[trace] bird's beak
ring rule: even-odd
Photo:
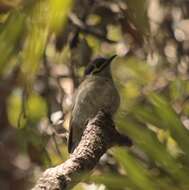
[[[115,57],[117,57],[117,55],[114,55],[109,58],[107,60],[105,64],[106,66],[110,64]]]
[[[112,56],[108,59],[108,61],[110,64],[114,58],[118,56],[116,55],[114,55]]]

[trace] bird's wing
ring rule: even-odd
[[[68,152],[70,153],[74,152],[73,151],[76,147],[79,142],[78,143],[78,138],[80,131],[79,133],[79,128],[78,124],[75,121],[74,116],[73,118],[74,114],[74,110],[77,109],[78,105],[77,104],[78,100],[76,100],[77,96],[79,96],[79,92],[82,87],[83,89],[85,85],[85,81],[83,81],[80,85],[78,90],[77,88],[74,98],[74,100],[71,111],[71,116],[69,124],[69,128],[68,145]],[[85,94],[84,96],[83,94],[81,96],[83,97],[87,95]]]
[[[86,104],[89,103],[91,98],[88,93],[88,79],[86,80],[84,80],[79,87],[79,88],[76,92],[74,99],[74,102],[72,108],[70,121],[69,125],[69,129],[68,146],[68,152],[71,153],[72,153],[74,149],[75,149],[79,142],[80,138],[79,138],[82,134],[82,129],[80,128],[84,126],[79,126],[78,121],[77,123],[76,118],[79,117],[80,117],[78,112],[80,112],[81,109],[83,112],[86,111],[85,106],[88,107]],[[78,105],[79,98],[80,98],[84,99],[80,101],[85,101],[85,102],[84,106],[81,102],[81,105]],[[78,110],[79,108],[80,110]],[[75,115],[77,114],[77,116]],[[90,78],[89,79],[90,81]]]
[[[71,153],[72,153],[75,148],[75,145],[73,148],[73,130],[74,128],[72,120],[73,120],[73,113],[72,115],[74,107],[74,101],[72,107],[71,112],[71,116],[69,124],[69,128],[68,143],[68,152]]]

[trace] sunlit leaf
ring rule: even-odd
[[[189,176],[189,175],[186,169],[179,163],[170,155],[163,144],[161,144],[157,137],[155,133],[137,123],[124,118],[124,116],[120,116],[118,122],[117,120],[117,125],[125,134],[129,135],[138,146],[147,153],[150,157],[151,159],[156,161],[169,173],[170,173],[175,180],[178,179],[184,184],[188,186],[189,184],[186,176]]]
[[[59,0],[48,0],[49,2],[49,12],[47,16],[49,17],[48,23],[51,31],[58,32],[63,26],[65,22],[69,12],[72,4],[72,0],[63,0],[65,1]]]
[[[162,97],[155,94],[151,94],[149,97],[152,104],[154,105],[157,116],[159,117],[164,124],[164,125],[170,132],[172,137],[176,140],[178,144],[186,154],[189,159],[189,148],[188,150],[189,144],[189,134],[188,130],[184,127],[179,117],[178,116],[167,102]]]
[[[22,61],[23,63],[22,70],[26,79],[31,82],[34,78],[38,70],[43,57],[47,42],[48,39],[53,32],[58,32],[64,24],[71,6],[72,1],[68,0],[64,1],[56,0],[55,1],[49,0],[47,1],[41,0],[34,6],[31,12],[31,15],[28,19],[28,28],[27,35],[22,54]]]
[[[1,54],[0,63],[0,73],[2,73],[4,68],[8,63],[8,61],[13,52],[16,50],[18,43],[21,38],[21,35],[23,31],[24,23],[25,19],[25,15],[21,12],[17,11],[13,12],[11,14],[4,25],[1,31],[0,32],[0,50]]]
[[[16,90],[10,97],[8,103],[8,112],[9,120],[13,126],[17,126],[20,121],[23,126],[25,122],[26,125],[26,119],[31,121],[31,123],[35,123],[39,121],[40,119],[46,115],[47,109],[45,101],[39,96],[36,94],[31,94],[25,102],[23,102],[22,95],[20,91],[18,90]],[[23,109],[23,103],[25,104],[25,110],[21,110]],[[26,112],[27,113],[22,113],[22,112]],[[22,115],[25,114],[25,116]]]
[[[30,95],[27,101],[27,113],[30,120],[34,122],[39,121],[42,117],[46,116],[47,110],[47,108],[45,100],[43,98],[36,94],[31,94],[33,95]]]
[[[16,127],[17,126],[19,117],[22,107],[21,92],[19,91],[15,91],[14,94],[11,95],[8,100],[8,106],[7,104],[8,111],[9,123],[10,121],[11,125]]]

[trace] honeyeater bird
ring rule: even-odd
[[[70,123],[69,127],[68,150],[69,153],[72,153],[79,143],[81,139],[84,130],[86,126],[86,122],[97,115],[98,111],[103,110],[109,113],[113,116],[117,110],[119,106],[120,102],[120,97],[118,92],[113,81],[111,70],[111,64],[112,60],[117,56],[115,55],[108,58],[97,58],[90,63],[88,65],[85,70],[85,76],[83,82],[79,86],[76,92],[75,98],[71,115]]]

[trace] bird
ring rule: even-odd
[[[68,149],[69,154],[73,152],[80,142],[81,138],[86,126],[86,122],[91,119],[97,115],[98,111],[103,110],[108,113],[113,117],[119,107],[120,103],[120,96],[113,80],[111,69],[111,63],[117,55],[114,55],[110,57],[99,57],[90,62],[86,68],[84,74],[84,79],[81,83],[76,91],[75,99],[73,103],[73,107],[71,113],[71,117],[69,125]]]

